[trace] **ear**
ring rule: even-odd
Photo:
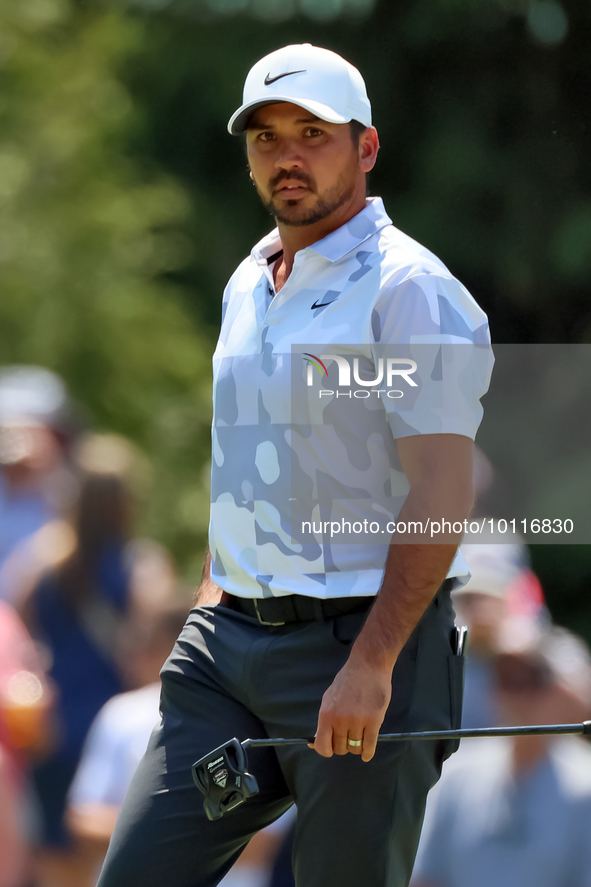
[[[365,173],[370,172],[375,165],[377,158],[377,154],[380,146],[377,131],[375,127],[371,126],[366,129],[360,136],[359,141],[359,157],[361,170]]]

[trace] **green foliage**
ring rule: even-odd
[[[240,13],[246,13],[257,19],[275,23],[284,21],[298,14],[304,14],[314,21],[331,21],[343,15],[357,16],[367,14],[373,10],[376,0],[129,0],[130,4],[152,11],[165,9],[181,16],[189,16],[201,21],[209,19],[213,15],[227,17]]]
[[[591,644],[591,607],[589,603],[589,589],[591,585],[591,546],[575,545],[554,546],[550,545],[532,545],[530,549],[532,567],[541,579],[549,609],[555,621],[568,627],[573,631],[582,636]]]
[[[121,61],[135,51],[142,36],[141,24],[99,4],[82,10],[68,0],[34,0],[24,4],[4,3],[0,8],[0,40],[3,86],[0,104],[0,363],[35,363],[51,367],[64,377],[73,396],[90,410],[92,425],[125,433],[142,445],[155,463],[155,486],[144,528],[169,544],[186,565],[199,560],[208,516],[208,500],[202,467],[208,456],[210,406],[209,337],[185,308],[180,289],[162,275],[183,267],[194,249],[183,230],[192,207],[185,191],[170,175],[152,172],[153,165],[133,163],[126,155],[125,143],[139,119],[133,100],[117,74]]]

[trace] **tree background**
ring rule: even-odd
[[[432,249],[466,285],[489,315],[494,343],[590,343],[591,332],[591,5],[565,0],[415,0],[411,5],[383,0],[75,0],[0,0],[0,363],[39,363],[60,372],[92,428],[122,432],[137,442],[154,464],[154,484],[142,530],[170,546],[182,573],[190,580],[199,574],[207,525],[211,358],[220,312],[221,290],[236,265],[271,225],[247,177],[243,143],[226,134],[226,121],[239,102],[244,76],[256,59],[285,43],[310,42],[338,51],[359,67],[365,76],[383,148],[369,188],[383,197],[394,224]],[[591,550],[586,546],[539,545],[530,549],[555,618],[591,636],[591,609],[586,597],[591,581]]]

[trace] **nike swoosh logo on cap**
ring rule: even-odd
[[[274,77],[270,78],[270,72],[265,76],[264,83],[265,85],[269,85],[278,80],[284,77],[293,75],[299,73],[304,73],[307,71],[305,70],[301,70],[284,73]]]

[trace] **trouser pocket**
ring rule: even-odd
[[[464,668],[465,660],[463,655],[459,655],[452,652],[448,657],[448,669],[450,700],[451,730],[461,729],[464,685]],[[447,748],[443,759],[445,760],[458,750],[460,743],[460,739],[451,739],[447,744]]]

